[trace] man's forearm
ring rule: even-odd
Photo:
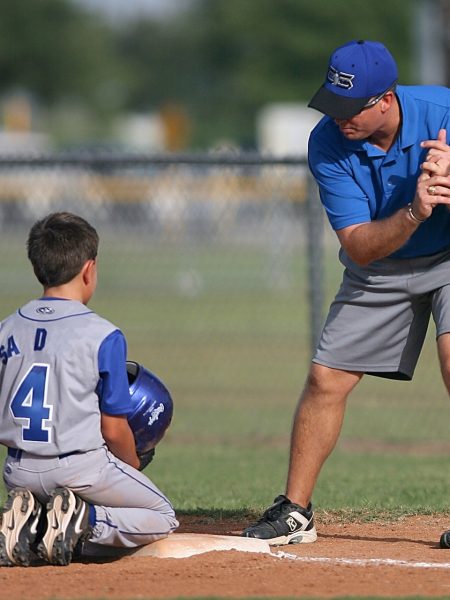
[[[349,227],[336,232],[342,246],[353,261],[364,266],[375,260],[384,258],[397,250],[405,244],[421,223],[409,213],[409,207],[404,207],[386,219],[378,220]]]

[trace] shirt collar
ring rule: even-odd
[[[417,143],[419,139],[419,111],[415,99],[407,93],[405,87],[399,86],[397,90],[397,97],[399,101],[402,117],[402,121],[399,139],[401,148],[405,149]]]

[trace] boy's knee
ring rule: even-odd
[[[176,517],[175,513],[173,513],[173,514],[168,520],[170,531],[174,531],[175,530],[179,527],[179,523]]]

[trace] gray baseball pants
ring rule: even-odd
[[[143,474],[117,458],[105,447],[84,453],[73,454],[59,458],[47,458],[23,452],[19,458],[7,456],[4,468],[4,480],[8,489],[15,487],[26,487],[43,503],[47,502],[52,491],[57,487],[67,487],[84,500],[94,506],[96,522],[90,542],[100,545],[131,548],[150,543],[165,537],[179,526],[173,508],[169,501],[153,483]]]

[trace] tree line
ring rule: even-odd
[[[94,120],[105,128],[112,117],[124,111],[148,112],[177,107],[186,114],[190,124],[190,144],[192,148],[206,148],[218,138],[232,139],[246,149],[254,145],[255,116],[260,108],[270,102],[306,102],[322,82],[329,54],[334,47],[351,39],[363,38],[380,40],[388,46],[398,61],[403,83],[411,83],[413,0],[379,0],[375,3],[362,0],[204,0],[180,1],[180,12],[164,19],[141,18],[118,26],[111,24],[69,0],[0,0],[0,70],[1,94],[3,98],[16,90],[25,90],[50,113],[65,104],[76,105],[96,116]]]

